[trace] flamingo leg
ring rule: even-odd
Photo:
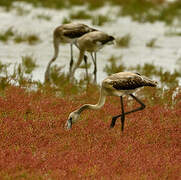
[[[96,52],[94,52],[94,57],[92,52],[91,55],[94,65],[94,73],[93,71],[94,75],[94,83],[98,82],[97,81],[97,59]]]
[[[88,73],[87,60],[87,56],[85,54],[84,57],[85,67],[86,73],[86,77],[88,80]]]
[[[85,51],[84,50],[80,50],[79,56],[78,60],[73,68],[70,73],[70,78],[71,80],[74,76],[74,74],[76,70],[80,65],[84,57]]]
[[[73,44],[70,44],[70,47],[71,57],[69,69],[69,74],[72,70],[73,62]]]
[[[113,117],[112,120],[110,127],[111,128],[113,128],[115,125],[117,118],[121,117],[121,119],[123,115],[124,116],[128,114],[142,110],[146,107],[144,103],[132,94],[129,94],[132,98],[136,100],[141,106],[137,108],[127,112],[124,112],[124,115],[121,114]],[[124,126],[122,123],[122,132],[124,127]],[[125,122],[122,122],[123,120],[120,121],[123,123]]]
[[[122,127],[121,128],[122,132],[124,130],[124,126],[125,116],[124,110],[123,97],[122,96],[120,97],[121,109],[122,110],[121,121]]]
[[[94,57],[95,63],[94,76],[94,81],[96,84],[97,80],[97,59],[96,52],[94,52]]]

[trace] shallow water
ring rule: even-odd
[[[159,22],[153,24],[147,23],[141,24],[133,21],[128,17],[117,17],[118,8],[107,6],[94,12],[94,14],[111,14],[111,18],[113,21],[100,27],[94,27],[106,32],[116,37],[121,37],[129,33],[131,36],[131,43],[129,48],[117,48],[114,46],[106,46],[97,54],[98,72],[98,82],[102,81],[107,76],[103,71],[103,69],[108,62],[109,57],[113,55],[117,57],[121,57],[123,58],[117,61],[118,64],[122,62],[127,66],[134,66],[138,64],[153,63],[157,66],[160,66],[167,70],[173,71],[174,69],[179,68],[177,61],[181,56],[181,36],[165,36],[165,32],[169,31],[169,27],[165,26],[163,23]],[[54,10],[39,8],[35,8],[29,5],[23,3],[19,4],[16,3],[11,11],[7,12],[2,8],[0,10],[0,31],[2,32],[11,27],[18,32],[24,34],[36,34],[41,38],[41,42],[35,45],[29,45],[26,43],[15,44],[12,39],[6,43],[0,42],[0,60],[4,63],[10,62],[11,63],[21,63],[21,57],[27,55],[33,55],[37,60],[37,64],[40,66],[33,72],[33,79],[43,81],[44,79],[44,72],[49,61],[53,55],[52,33],[55,28],[60,25],[64,17],[68,17],[69,11],[75,11],[81,8],[81,9],[86,10],[86,6],[80,7],[75,7],[70,10]],[[60,52],[58,57],[54,64],[61,66],[64,66],[65,72],[68,72],[70,56],[70,50],[69,45],[60,45]],[[156,48],[150,48],[146,47],[146,43],[150,41],[152,38],[156,38]],[[16,8],[20,6],[29,13],[22,16],[18,16]],[[36,16],[41,14],[51,16],[51,21],[36,18]],[[78,79],[83,72],[84,75],[84,70],[78,69],[75,75]],[[90,20],[83,20],[81,21],[77,21],[88,25],[93,26]],[[78,55],[78,50],[74,47],[74,56],[76,61]],[[93,72],[93,65],[92,65],[88,72]],[[11,67],[8,71],[12,71]],[[88,61],[91,61],[90,57]]]

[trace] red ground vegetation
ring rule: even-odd
[[[109,127],[112,116],[120,113],[119,97],[108,97],[105,105],[100,111],[85,111],[81,116],[80,121],[74,124],[71,131],[66,131],[64,127],[68,114],[84,103],[96,103],[99,95],[98,91],[92,88],[86,93],[72,97],[57,97],[52,93],[44,93],[40,91],[32,92],[27,92],[23,89],[17,87],[9,86],[0,98],[0,179],[124,179],[128,180],[137,179],[179,179],[181,175],[181,96],[180,92],[175,98],[176,105],[163,104],[163,101],[159,101],[159,96],[156,96],[156,90],[150,91],[156,97],[149,100],[147,95],[144,97],[140,96],[148,91],[140,90],[139,96],[147,106],[143,111],[126,116],[125,129],[123,134],[121,131],[121,126],[120,121],[117,122],[115,128],[110,130]],[[138,106],[130,99],[125,98],[126,110]]]

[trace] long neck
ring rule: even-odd
[[[45,82],[49,82],[50,80],[50,67],[53,61],[52,60],[48,63],[45,73]]]
[[[59,51],[59,43],[60,43],[59,39],[55,36],[53,41],[54,49],[54,55],[51,61],[53,61],[57,58]]]
[[[55,61],[58,55],[59,51],[59,40],[55,38],[57,37],[54,37],[53,46],[54,44],[54,56],[53,57],[49,62],[46,69],[45,74],[45,82],[51,81],[50,80],[50,68],[51,64]]]
[[[83,111],[87,109],[98,110],[99,109],[105,104],[106,96],[103,91],[101,87],[100,94],[100,96],[98,101],[97,104],[94,105],[90,104],[85,104],[80,107],[77,111],[78,114],[79,112],[79,114],[83,112]]]

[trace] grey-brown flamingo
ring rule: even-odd
[[[87,33],[79,38],[75,41],[75,45],[79,48],[80,51],[78,60],[73,69],[70,76],[72,76],[73,77],[76,70],[78,68],[85,56],[84,56],[86,51],[90,53],[94,64],[94,82],[96,82],[97,76],[97,65],[96,52],[98,51],[106,45],[111,44],[113,44],[114,38],[113,36],[109,35],[108,34],[101,31],[95,31]]]
[[[45,82],[51,81],[50,80],[50,68],[51,64],[55,61],[58,56],[59,52],[59,44],[62,43],[69,43],[70,45],[71,58],[70,63],[69,71],[71,71],[73,63],[73,45],[76,39],[89,32],[96,31],[96,29],[90,27],[84,24],[76,23],[71,23],[67,24],[64,24],[60,26],[59,26],[54,30],[53,35],[54,54],[54,55],[52,58],[49,62],[46,69],[45,74]]]
[[[67,129],[71,129],[73,123],[77,121],[80,115],[84,110],[88,109],[97,110],[99,109],[105,104],[106,96],[120,96],[122,114],[113,117],[112,120],[110,127],[113,128],[115,125],[117,118],[121,117],[122,128],[121,129],[123,132],[124,128],[125,115],[141,110],[145,109],[145,104],[135,96],[132,93],[136,91],[137,89],[145,86],[149,86],[156,87],[157,83],[156,81],[151,80],[148,78],[137,73],[127,72],[118,72],[120,73],[113,74],[104,79],[100,90],[100,96],[98,101],[96,105],[89,104],[85,104],[76,110],[70,113],[68,119],[66,123],[66,127]],[[124,112],[123,97],[123,95],[128,95],[138,102],[141,106],[137,108],[127,112]]]

